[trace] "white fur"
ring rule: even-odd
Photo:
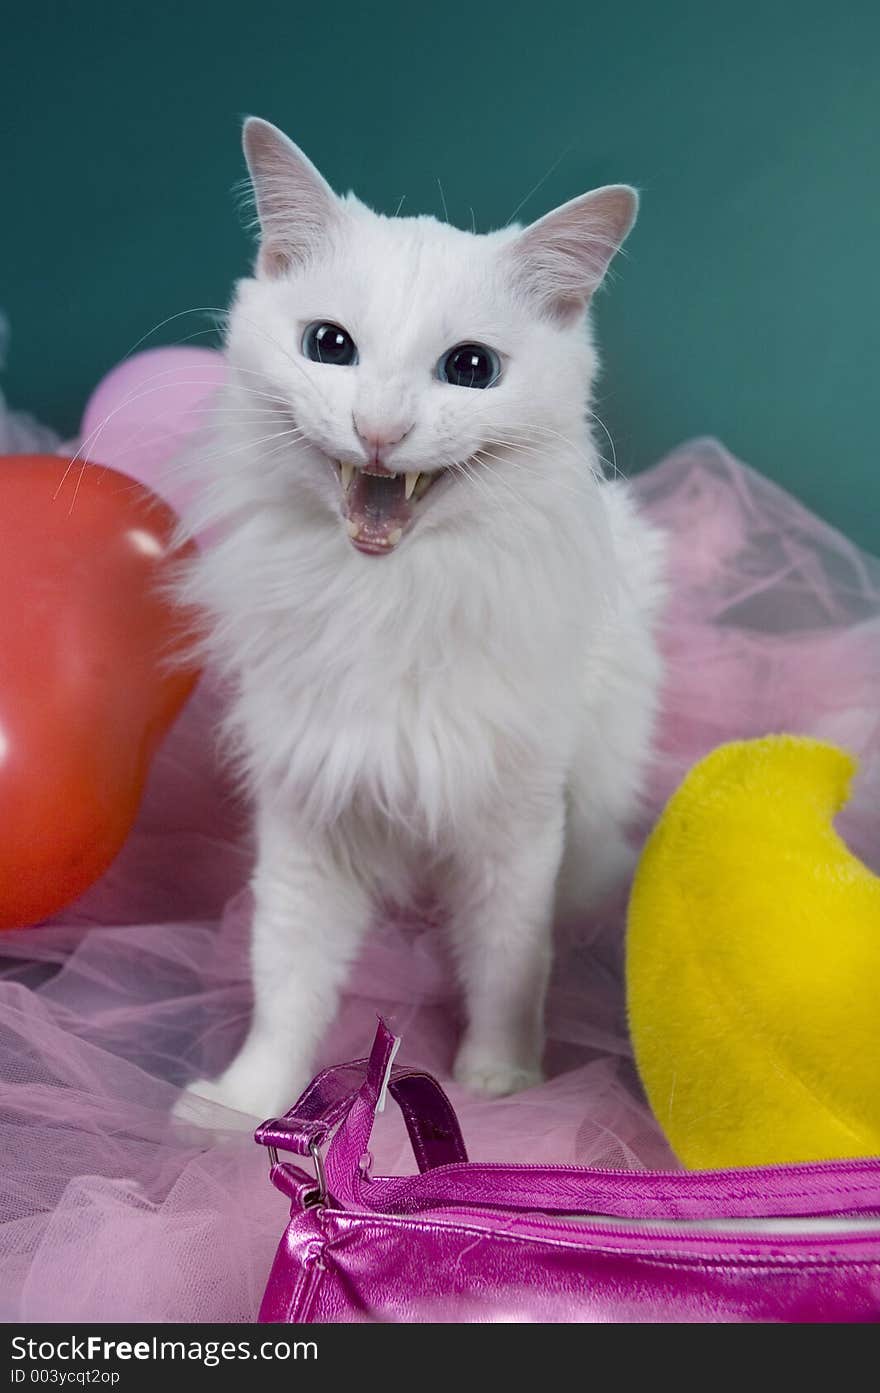
[[[635,209],[628,190],[601,191],[582,200],[583,287],[577,304],[571,204],[566,206],[555,263],[553,215],[530,229],[475,236],[427,218],[385,218],[351,198],[337,200],[294,147],[265,123],[250,122],[246,142],[264,229],[257,275],[239,284],[228,324],[230,382],[204,459],[207,480],[194,528],[218,523],[222,534],[188,575],[184,594],[210,615],[209,653],[237,684],[232,729],[256,807],[259,850],[253,935],[254,1021],[243,1051],[219,1080],[192,1088],[247,1112],[268,1115],[291,1104],[310,1074],[313,1048],[335,1013],[337,997],[369,921],[384,903],[429,898],[442,904],[457,954],[468,1019],[456,1066],[460,1081],[496,1094],[538,1081],[553,916],[582,913],[630,864],[623,828],[635,810],[661,675],[651,627],[662,595],[660,538],[635,512],[624,484],[603,482],[586,412],[597,362],[583,312]],[[352,413],[409,432],[386,459],[398,472],[469,463],[429,491],[409,532],[389,557],[365,556],[352,548],[342,522],[336,460],[365,461]],[[505,372],[497,386],[481,391],[447,385],[431,375],[443,350],[462,340],[487,342],[501,353]],[[360,348],[356,368],[311,363],[299,350],[304,326],[322,319],[344,324]]]

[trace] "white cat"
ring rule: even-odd
[[[190,572],[184,593],[210,616],[210,654],[236,682],[232,724],[256,808],[258,843],[252,952],[255,1012],[244,1048],[218,1081],[194,1083],[192,1091],[261,1117],[289,1107],[310,1074],[313,1050],[332,1018],[353,957],[382,904],[431,899],[442,905],[458,964],[468,1017],[454,1070],[459,1082],[494,1095],[528,1087],[540,1079],[553,917],[579,914],[626,872],[632,860],[623,829],[636,807],[657,701],[661,670],[652,630],[662,593],[662,539],[636,514],[624,483],[603,481],[589,423],[589,395],[597,364],[586,321],[589,301],[636,216],[635,191],[615,185],[578,197],[530,226],[477,236],[429,218],[385,217],[334,193],[302,153],[275,127],[251,118],[243,134],[262,233],[255,274],[239,283],[228,328],[229,383],[204,461],[208,478],[193,528],[219,524],[222,535]]]

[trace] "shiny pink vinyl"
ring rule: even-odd
[[[270,1150],[272,1182],[291,1200],[291,1219],[276,1256],[260,1311],[262,1321],[301,1323],[372,1322],[875,1322],[880,1320],[880,1159],[707,1173],[637,1173],[597,1171],[574,1167],[470,1164],[454,1112],[444,1092],[428,1073],[393,1067],[396,1039],[381,1021],[370,1058],[323,1072],[285,1117],[262,1123],[255,1140]],[[418,1177],[373,1178],[367,1167],[373,1120],[387,1090],[401,1108],[419,1168]],[[317,1176],[283,1158],[282,1153],[313,1157]]]

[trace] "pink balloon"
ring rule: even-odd
[[[150,487],[179,512],[192,496],[193,487],[184,470],[174,470],[173,462],[188,440],[208,419],[210,400],[224,384],[227,374],[221,353],[202,347],[156,347],[136,354],[113,368],[92,393],[83,416],[80,455],[91,462],[106,464]]]

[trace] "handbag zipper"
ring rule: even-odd
[[[831,1236],[840,1233],[880,1233],[880,1215],[867,1214],[863,1217],[847,1216],[827,1216],[697,1219],[622,1218],[603,1215],[568,1215],[558,1221],[556,1215],[534,1210],[529,1218],[537,1217],[554,1224],[561,1221],[566,1226],[596,1228],[620,1232],[633,1231],[653,1234],[658,1231],[706,1236],[723,1233],[739,1236],[758,1234],[787,1237],[802,1234],[819,1234]]]
[[[418,1208],[441,1208],[450,1202],[440,1193],[433,1192],[432,1181],[442,1182],[460,1172],[472,1172],[475,1168],[496,1175],[501,1172],[523,1176],[537,1172],[571,1176],[581,1184],[592,1174],[642,1184],[649,1197],[652,1184],[686,1196],[701,1181],[707,1189],[724,1184],[733,1188],[747,1182],[750,1194],[758,1191],[759,1167],[718,1172],[656,1171],[616,1168],[578,1167],[561,1163],[452,1162],[411,1177],[373,1176],[365,1169],[359,1173],[359,1181],[371,1189],[381,1209],[387,1209],[389,1200],[395,1213],[417,1212],[400,1206],[415,1200]],[[866,1157],[847,1160],[786,1165],[767,1168],[767,1174],[777,1181],[789,1176],[803,1184],[805,1168],[813,1176],[841,1179],[868,1171],[873,1173],[870,1188],[866,1188],[871,1200],[871,1207],[861,1212],[851,1195],[841,1194],[839,1207],[828,1212],[827,1219],[857,1217],[860,1212],[866,1217],[880,1216],[880,1158]],[[690,1222],[712,1224],[715,1220],[693,1216],[680,1220],[674,1216],[657,1215],[633,1217],[595,1211],[595,1218],[625,1224]],[[730,1215],[716,1222],[734,1223],[766,1218],[767,1222],[792,1218],[825,1219],[824,1215],[808,1213],[799,1215],[749,1215],[739,1219]],[[522,1213],[565,1213],[550,1206],[543,1208],[539,1205],[521,1208]],[[452,1203],[469,1203],[480,1209],[479,1200],[461,1200]],[[515,1212],[517,1205],[500,1206]]]
[[[535,1236],[554,1236],[548,1230],[563,1234],[586,1233],[595,1238],[690,1242],[724,1246],[740,1239],[754,1242],[759,1249],[763,1240],[786,1240],[796,1247],[810,1247],[810,1239],[832,1241],[837,1237],[868,1238],[880,1233],[880,1214],[870,1213],[861,1218],[853,1216],[818,1216],[735,1219],[690,1219],[660,1218],[642,1219],[602,1215],[580,1215],[555,1213],[544,1210],[511,1211],[502,1206],[471,1204],[459,1211],[453,1206],[439,1206],[431,1211],[434,1220],[473,1224],[481,1216],[506,1214],[511,1222],[505,1231],[526,1234],[537,1226],[542,1231]]]
[[[468,1197],[451,1200],[431,1191],[430,1178],[439,1180],[474,1164],[454,1162],[411,1177],[412,1183],[392,1190],[388,1212],[400,1217],[429,1210],[442,1222],[443,1212],[472,1220],[475,1213],[503,1213],[528,1229],[536,1222],[565,1233],[587,1232],[596,1237],[689,1241],[726,1244],[740,1238],[758,1243],[775,1238],[792,1240],[795,1244],[860,1234],[869,1237],[880,1232],[880,1211],[877,1206],[880,1178],[869,1189],[871,1207],[860,1212],[850,1196],[841,1195],[839,1209],[827,1214],[722,1216],[718,1218],[699,1216],[681,1218],[668,1215],[630,1216],[599,1212],[579,1213],[550,1208],[487,1204]],[[689,1179],[699,1180],[701,1173],[636,1171],[610,1168],[595,1173],[631,1181],[635,1177],[687,1192]],[[474,1163],[488,1172],[542,1173],[570,1174],[576,1171],[579,1181],[589,1177],[590,1169],[558,1164]],[[822,1163],[809,1163],[810,1174],[842,1178],[878,1166],[873,1157]],[[386,1208],[381,1190],[397,1177],[373,1177],[362,1171],[360,1178],[378,1204],[378,1212]],[[722,1174],[729,1185],[747,1177],[754,1186],[755,1172],[731,1171]],[[773,1168],[777,1180],[793,1173],[803,1179],[801,1166]]]

